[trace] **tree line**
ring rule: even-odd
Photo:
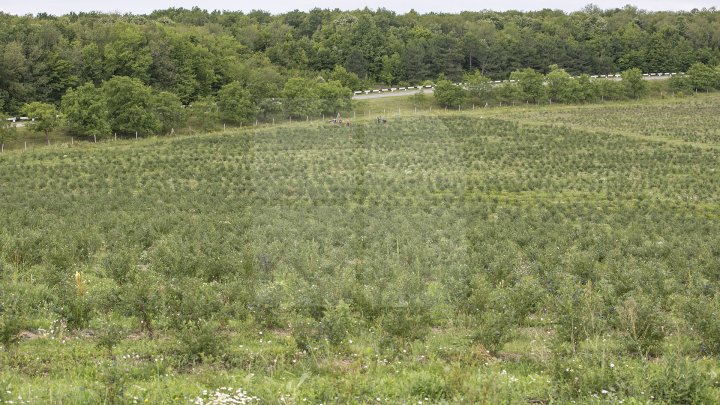
[[[118,77],[129,77],[145,87],[146,103],[169,102],[172,93],[182,105],[200,106],[212,114],[222,114],[221,90],[230,85],[238,100],[233,108],[243,108],[244,112],[230,120],[245,120],[252,115],[262,117],[281,112],[300,117],[335,109],[322,100],[340,98],[332,103],[347,103],[347,89],[356,90],[379,85],[413,85],[442,76],[454,82],[479,70],[480,75],[494,80],[505,79],[527,67],[541,74],[551,74],[553,64],[572,75],[614,73],[634,68],[644,71],[672,72],[685,71],[698,62],[712,67],[720,62],[720,13],[713,8],[683,12],[647,12],[630,6],[606,11],[590,5],[581,11],[568,14],[557,10],[493,12],[489,11],[452,14],[399,14],[383,9],[346,11],[315,8],[308,12],[293,11],[275,16],[263,11],[237,12],[176,8],[156,11],[147,15],[92,13],[73,13],[59,17],[45,14],[18,16],[0,13],[0,110],[17,116],[24,104],[42,102],[61,107],[63,97],[72,89],[73,97],[90,96],[90,84],[106,95]],[[169,116],[158,112],[154,119],[143,119],[137,131],[161,132]],[[115,124],[111,104],[107,112],[111,131],[135,131]],[[278,104],[278,98],[305,98],[313,102]],[[154,106],[143,111],[160,111]]]

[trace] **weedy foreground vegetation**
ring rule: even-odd
[[[648,104],[518,109],[391,118],[386,125],[363,123],[347,127],[300,124],[222,134],[19,151],[0,155],[0,403],[211,403],[234,402],[297,403],[501,403],[600,402],[717,403],[720,399],[720,185],[716,95]]]

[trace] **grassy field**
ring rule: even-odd
[[[350,127],[306,123],[196,136],[46,147],[0,154],[0,403],[205,403],[224,396],[265,403],[621,403],[717,403],[720,399],[720,192],[717,94],[642,103],[477,109],[465,112],[423,111],[424,99],[403,100],[405,111],[382,126],[372,122],[376,110],[395,108],[387,99],[360,106],[373,112]]]

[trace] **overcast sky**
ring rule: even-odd
[[[253,9],[260,9],[275,13],[280,13],[296,9],[306,11],[316,7],[323,8],[337,8],[349,10],[367,7],[374,9],[382,7],[402,13],[406,12],[412,8],[421,13],[432,12],[457,12],[465,10],[481,10],[486,9],[503,11],[508,9],[521,10],[536,10],[546,8],[574,11],[581,9],[587,3],[570,0],[558,0],[542,1],[518,0],[454,1],[446,3],[438,0],[416,0],[411,2],[396,0],[375,1],[327,0],[306,0],[284,1],[277,0],[253,1],[211,0],[196,1],[176,0],[172,1],[158,0],[129,0],[104,2],[96,0],[0,0],[0,10],[6,13],[22,15],[43,12],[60,15],[73,11],[96,11],[144,14],[154,10],[172,7],[181,7],[190,8],[196,5],[208,10],[234,10],[249,11]],[[635,0],[631,4],[641,9],[650,10],[690,10],[698,8],[717,6],[719,0]],[[629,3],[625,1],[593,1],[602,9],[619,8]]]

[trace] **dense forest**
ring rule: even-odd
[[[720,13],[714,9],[683,12],[646,12],[630,6],[621,9],[605,10],[589,5],[581,11],[568,14],[554,9],[531,12],[466,12],[458,14],[398,14],[384,9],[348,11],[317,9],[274,15],[262,11],[236,12],[173,8],[144,15],[83,13],[55,16],[42,14],[22,16],[0,14],[0,110],[10,114],[20,113],[26,103],[43,102],[58,105],[69,89],[84,89],[76,98],[92,99],[94,90],[125,84],[123,89],[137,97],[159,97],[163,105],[196,103],[212,106],[224,86],[231,85],[231,101],[240,116],[272,113],[278,106],[272,101],[279,96],[288,99],[313,92],[316,99],[349,98],[348,91],[380,84],[418,84],[426,80],[435,80],[441,75],[450,80],[460,80],[465,74],[477,72],[491,79],[507,79],[512,72],[528,68],[547,74],[553,65],[571,74],[615,73],[636,67],[645,72],[680,72],[699,62],[712,66],[720,63]],[[338,106],[323,106],[319,100],[312,112],[331,111]],[[149,126],[158,131],[162,126],[162,116]],[[243,105],[253,107],[250,115],[242,113]],[[119,80],[108,84],[115,77],[132,78],[132,82]],[[82,109],[82,99],[73,103]]]

